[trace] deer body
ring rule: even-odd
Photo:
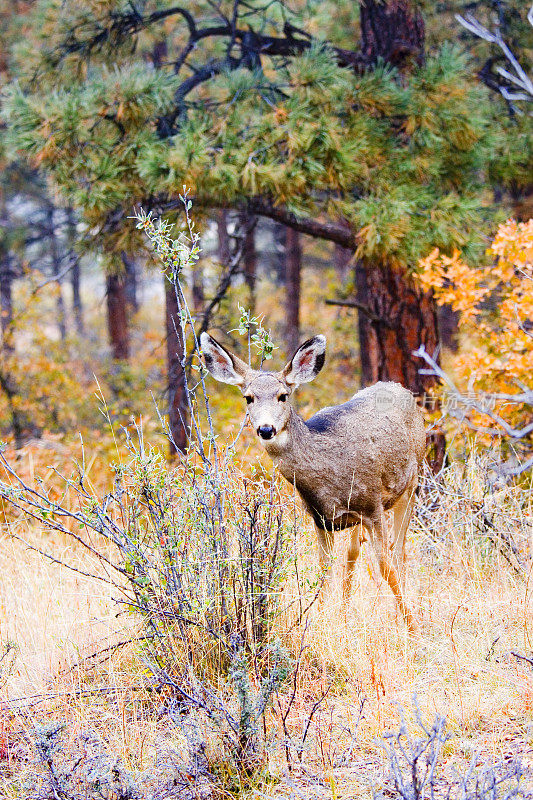
[[[405,600],[405,534],[411,515],[418,475],[425,451],[425,434],[422,414],[410,392],[397,383],[378,383],[360,391],[344,404],[325,408],[305,422],[287,401],[294,387],[315,377],[324,363],[325,337],[317,336],[302,345],[281,373],[253,370],[208,335],[202,334],[202,348],[208,368],[217,379],[239,385],[248,403],[248,414],[264,447],[283,476],[295,486],[314,521],[317,531],[321,565],[327,573],[331,563],[334,531],[353,527],[349,546],[343,587],[345,600],[349,597],[352,573],[362,541],[368,538],[376,553],[381,573],[391,587],[410,630],[415,632],[416,624]],[[394,509],[394,532],[391,540],[384,518],[384,511]]]
[[[359,523],[361,517],[372,513],[378,499],[384,510],[390,509],[416,478],[425,447],[420,430],[419,414],[412,421],[409,414],[402,413],[402,402],[411,408],[413,401],[412,395],[399,385],[392,383],[379,383],[358,393],[349,401],[341,405],[325,408],[305,422],[292,408],[287,429],[287,435],[280,442],[264,440],[264,446],[283,476],[290,482],[294,483],[316,524],[328,530],[339,530]],[[399,397],[400,407],[376,415],[376,399],[383,390]]]

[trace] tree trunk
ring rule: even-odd
[[[130,351],[129,330],[126,309],[126,298],[124,281],[123,276],[115,275],[107,275],[106,280],[107,316],[109,340],[111,347],[113,360],[124,361],[129,359]]]
[[[345,284],[347,277],[349,266],[354,253],[349,249],[345,248],[338,244],[334,244],[334,255],[333,259],[338,278],[341,285]]]
[[[436,306],[430,293],[421,292],[414,282],[402,272],[382,265],[375,267],[362,265],[357,276],[363,291],[358,294],[358,300],[368,311],[359,310],[359,327],[366,344],[366,358],[362,373],[362,382],[364,386],[380,381],[398,381],[420,397],[424,397],[427,391],[435,385],[435,378],[419,374],[420,361],[412,357],[412,353],[423,343],[430,355],[435,352],[439,343]]]
[[[186,389],[185,376],[182,363],[184,355],[177,299],[175,288],[165,277],[166,318],[167,348],[167,378],[169,426],[171,439],[170,444],[170,454],[172,458],[178,452],[185,452],[188,440],[187,430],[188,418],[188,407]]]
[[[273,228],[274,264],[273,262],[276,285],[280,286],[285,283],[286,273],[286,240],[288,227],[282,223],[274,222]]]
[[[124,284],[125,286],[125,296],[128,307],[132,313],[136,313],[139,309],[138,292],[137,294],[138,284],[138,271],[135,259],[124,251],[121,252],[121,257],[125,270]]]
[[[218,257],[221,265],[226,266],[229,264],[230,258],[230,242],[228,230],[228,212],[225,210],[219,210],[216,217],[218,240]]]
[[[256,302],[256,283],[257,253],[255,243],[255,230],[256,218],[251,215],[242,215],[241,219],[245,230],[245,236],[242,255],[244,277],[248,288],[250,309],[254,314]]]
[[[438,307],[438,324],[440,335],[441,344],[455,353],[459,350],[458,337],[458,325],[460,316],[460,312],[453,310],[450,304],[445,304]]]
[[[287,354],[288,358],[296,351],[300,342],[300,307],[301,285],[301,253],[300,234],[291,228],[287,228],[286,235],[285,270],[286,316],[285,337]]]
[[[81,296],[81,269],[80,260],[75,253],[72,256],[73,262],[71,272],[71,280],[73,307],[74,322],[77,334],[82,338],[85,334],[85,330],[83,316],[83,306]]]
[[[371,348],[371,335],[370,318],[359,309],[358,312],[358,327],[359,349],[361,373],[361,386],[364,387],[372,383],[372,364],[370,356]],[[370,308],[370,299],[368,283],[366,277],[366,268],[360,260],[357,260],[355,264],[355,274],[356,296],[357,302],[366,308]]]
[[[85,334],[83,315],[83,306],[81,296],[81,267],[80,260],[74,248],[74,244],[76,239],[76,224],[73,208],[67,208],[67,232],[69,251],[69,255],[72,266],[70,273],[71,286],[72,290],[72,304],[74,322],[77,334],[82,338]]]
[[[368,315],[359,310],[359,331],[361,350],[362,384],[367,385],[378,380],[398,380],[417,394],[423,396],[428,388],[434,384],[434,379],[419,375],[419,360],[412,357],[412,352],[423,342],[432,355],[439,343],[438,320],[432,296],[418,290],[405,272],[394,271],[387,263],[357,264],[355,272],[358,302],[368,309]],[[424,59],[425,32],[423,20],[418,11],[413,10],[410,0],[360,0],[361,47],[366,57],[375,64],[379,59],[402,66],[408,57],[420,62]]]
[[[12,285],[14,277],[14,273],[11,263],[11,257],[9,251],[0,244],[0,298],[1,320],[2,342],[2,351],[7,354],[13,353],[14,349],[12,333],[13,307],[12,290]]]
[[[67,332],[66,315],[66,311],[62,287],[62,280],[60,276],[62,264],[62,260],[58,243],[55,225],[55,208],[51,204],[48,208],[47,217],[50,241],[50,251],[52,271],[52,278],[55,278],[57,283],[57,296],[56,300],[57,312],[57,319],[60,337],[63,342],[66,338]]]
[[[421,398],[422,402],[428,403],[428,394],[435,384],[435,378],[420,373],[421,362],[411,354],[422,344],[433,356],[439,343],[438,316],[432,294],[422,292],[404,271],[393,270],[387,263],[371,264],[365,263],[356,269],[357,299],[368,313],[359,312],[359,332],[361,351],[362,384],[367,385],[379,380],[394,380],[403,384]],[[420,13],[412,7],[410,0],[360,0],[361,48],[366,57],[375,64],[381,59],[400,68],[408,66],[410,62],[424,63],[425,31],[423,19]],[[443,432],[435,429],[428,438],[430,449],[429,460],[434,470],[438,471],[442,465],[445,451],[445,441]]]
[[[11,419],[11,423],[16,449],[22,448],[28,439],[40,437],[41,432],[24,411],[19,408],[21,396],[21,391],[13,375],[13,367],[16,362],[16,358],[13,334],[13,308],[12,285],[17,273],[13,267],[13,259],[8,247],[0,243],[0,297],[2,341],[0,351],[0,388],[6,396],[8,406]]]
[[[410,59],[420,64],[424,61],[425,28],[423,19],[420,13],[412,8],[409,0],[365,0],[360,3],[361,49],[368,60],[374,63],[381,59],[396,66],[404,66]]]
[[[194,314],[199,315],[203,310],[205,303],[205,299],[204,280],[202,259],[200,258],[192,264],[192,302]]]
[[[436,353],[439,342],[437,309],[431,293],[424,292],[404,273],[382,264],[376,266],[361,264],[356,268],[357,300],[367,310],[358,312],[361,355],[362,385],[366,386],[379,381],[398,381],[419,397],[425,407],[432,408],[431,390],[436,386],[436,378],[420,373],[421,361],[411,355],[422,343],[430,354]],[[443,464],[446,444],[443,432],[435,428],[428,437],[429,452],[428,459],[434,471],[438,472]]]

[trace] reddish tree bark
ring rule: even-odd
[[[291,228],[287,228],[285,242],[285,276],[286,310],[285,338],[286,342],[287,356],[290,357],[296,350],[300,343],[300,309],[301,287],[301,251],[300,234]]]
[[[171,436],[170,449],[171,458],[178,452],[185,452],[188,440],[188,408],[184,370],[182,363],[184,354],[179,315],[178,303],[174,286],[164,277],[165,282],[167,358],[167,379],[169,427]]]
[[[422,292],[404,271],[396,270],[385,263],[362,263],[356,270],[357,300],[366,311],[358,311],[361,352],[362,384],[367,385],[380,380],[395,380],[406,386],[427,403],[428,394],[435,384],[435,378],[420,374],[420,361],[411,354],[423,343],[430,354],[435,353],[439,340],[438,318],[432,294]],[[424,59],[425,32],[423,20],[419,12],[414,10],[409,0],[365,0],[360,3],[361,15],[361,46],[364,54],[373,64],[380,59],[400,67],[411,61],[422,63]],[[435,429],[428,438],[430,463],[436,472],[442,467],[445,451],[445,441],[443,432]]]
[[[250,310],[254,313],[256,302],[257,254],[255,240],[255,218],[250,215],[243,215],[242,221],[245,228],[245,237],[242,255],[243,271],[244,276],[248,289]]]
[[[126,305],[127,304],[124,280],[122,276],[116,275],[107,275],[106,281],[107,318],[109,338],[113,359],[120,361],[128,360],[130,353],[129,331],[127,318]]]
[[[395,66],[402,66],[407,60],[412,59],[418,63],[422,63],[424,59],[425,29],[422,15],[412,7],[410,0],[364,0],[360,5],[361,49],[368,63],[376,63],[380,58]]]
[[[436,306],[430,293],[423,293],[405,273],[382,265],[375,267],[362,265],[357,273],[362,290],[358,299],[368,309],[359,313],[360,326],[364,329],[367,359],[362,377],[363,385],[390,380],[399,382],[421,397],[434,385],[434,379],[419,373],[420,362],[411,355],[422,343],[430,353],[434,353],[438,344],[438,327]]]
[[[435,387],[436,378],[420,373],[420,360],[411,355],[422,343],[430,354],[436,353],[439,340],[437,308],[431,293],[424,292],[403,272],[384,265],[372,266],[363,264],[356,270],[358,301],[367,310],[358,312],[362,376],[362,386],[381,381],[395,380],[407,387],[418,396],[425,407],[432,408],[431,390]],[[435,473],[441,469],[445,456],[446,443],[443,431],[435,427],[428,436],[428,460]]]

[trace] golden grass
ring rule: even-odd
[[[335,556],[336,588],[322,608],[315,604],[310,614],[290,729],[297,733],[319,695],[331,684],[327,697],[316,713],[304,764],[326,784],[299,784],[305,796],[369,796],[368,777],[377,771],[382,757],[374,738],[397,724],[401,707],[411,720],[413,696],[426,720],[438,712],[447,718],[452,734],[445,756],[459,766],[476,750],[493,759],[517,752],[528,753],[533,743],[533,674],[529,664],[512,656],[512,651],[531,657],[533,625],[530,543],[532,516],[530,487],[511,487],[486,495],[482,463],[473,455],[466,468],[452,466],[437,504],[431,509],[427,494],[418,497],[416,517],[409,540],[409,593],[420,619],[421,641],[411,641],[388,589],[380,579],[366,544],[354,576],[353,595],[346,614],[341,609],[339,587],[344,547],[342,535],[337,537]],[[136,647],[120,648],[105,660],[89,658],[94,652],[133,635],[137,623],[130,617],[119,615],[107,586],[48,562],[5,533],[0,547],[0,637],[2,646],[11,641],[17,647],[13,669],[2,673],[3,712],[0,733],[0,763],[6,759],[6,786],[17,779],[17,746],[34,720],[62,718],[74,735],[87,725],[99,731],[128,768],[149,768],[162,741],[179,750],[180,737],[161,710],[160,700],[141,690],[144,669]],[[15,529],[32,542],[90,573],[92,567],[85,553],[63,537],[50,535],[18,521]],[[516,542],[525,572],[519,574],[489,540],[480,520],[480,507],[494,522],[495,527]],[[314,534],[308,520],[302,527],[299,560],[302,574],[314,572],[316,560]],[[291,775],[280,783],[261,787],[262,796],[291,796]],[[286,773],[282,749],[278,747],[270,755],[271,770],[280,775]],[[302,645],[302,627],[285,637],[296,655]],[[20,696],[51,693],[56,697],[19,701]],[[271,716],[271,725],[279,730],[279,713]],[[357,711],[362,696],[366,698],[361,720]],[[291,694],[281,696],[282,708]]]
[[[3,690],[7,697],[47,692],[49,683],[57,673],[70,667],[86,655],[112,642],[123,629],[125,638],[132,627],[131,621],[124,617],[116,619],[117,610],[107,586],[96,580],[92,581],[62,566],[49,563],[39,554],[28,549],[24,543],[4,536],[1,541],[0,556],[0,624],[2,643],[11,642],[16,648],[16,661],[11,674],[6,675]],[[45,547],[59,559],[68,558],[72,564],[86,571],[91,568],[86,555],[62,537],[49,534],[41,535],[35,530],[25,531],[25,540],[40,547]]]

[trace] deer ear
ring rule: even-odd
[[[244,384],[246,375],[249,371],[248,365],[239,358],[225,349],[224,347],[211,336],[204,331],[200,338],[201,349],[205,360],[206,367],[214,378],[219,381],[226,383],[240,386]]]
[[[282,372],[282,376],[287,384],[296,387],[300,384],[311,381],[318,375],[324,364],[325,360],[326,338],[322,335],[317,335],[306,341],[300,346]]]

